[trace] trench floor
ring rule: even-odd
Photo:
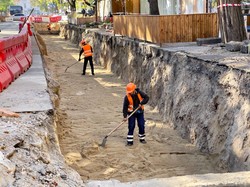
[[[201,153],[191,144],[188,141],[181,138],[178,133],[162,122],[161,118],[157,111],[148,106],[145,107],[146,132],[147,144],[139,144],[137,137],[138,127],[136,127],[134,136],[135,138],[134,146],[130,147],[125,146],[126,142],[127,124],[123,125],[108,138],[105,148],[99,146],[106,134],[120,124],[123,118],[122,113],[122,105],[125,92],[126,83],[107,70],[100,66],[95,64],[95,77],[90,74],[90,66],[87,67],[87,75],[81,76],[83,63],[76,63],[78,58],[79,50],[76,44],[73,44],[56,35],[42,35],[47,47],[48,56],[44,56],[45,62],[52,78],[60,84],[60,104],[56,109],[58,116],[58,132],[60,147],[67,163],[79,173],[84,181],[89,180],[97,180],[116,179],[124,182],[157,178],[196,174],[215,173],[221,172],[215,166],[214,157]],[[64,69],[73,64],[65,73]]]

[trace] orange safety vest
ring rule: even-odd
[[[87,57],[92,56],[91,47],[91,46],[87,44],[82,47],[84,51],[84,56]]]
[[[129,103],[128,108],[128,112],[133,112],[134,108],[133,107],[133,100],[130,94],[127,94],[127,96]],[[143,99],[139,93],[137,93],[137,95],[139,99],[140,103]],[[142,110],[144,110],[144,106],[141,106]]]

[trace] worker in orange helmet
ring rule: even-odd
[[[47,25],[47,29],[49,32],[50,34],[51,32],[51,23],[50,23],[48,24]]]
[[[82,49],[82,46],[85,41],[85,39],[83,37],[79,44],[79,45]]]
[[[128,121],[128,127],[127,142],[127,146],[132,146],[133,144],[133,137],[135,126],[136,120],[137,118],[137,123],[139,130],[139,134],[138,134],[140,142],[144,144],[146,143],[145,136],[145,128],[144,111],[144,107],[143,105],[147,104],[147,103],[149,99],[148,95],[142,91],[138,88],[135,87],[137,86],[133,83],[129,83],[126,87],[126,96],[124,97],[123,108],[123,113],[124,121]],[[128,117],[137,107],[141,107],[131,116],[128,120]]]
[[[79,53],[79,57],[78,61],[81,61],[81,56],[83,52],[84,54],[84,62],[82,75],[85,75],[86,71],[86,69],[88,61],[89,61],[91,69],[92,75],[96,75],[94,73],[94,67],[92,58],[93,52],[92,46],[89,44],[84,40],[83,39],[80,43],[82,48]]]

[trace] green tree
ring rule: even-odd
[[[5,12],[6,14],[9,5],[13,5],[13,0],[1,0],[0,3],[0,12]]]
[[[48,12],[48,2],[49,4],[50,0],[31,0],[32,7],[33,6],[39,7],[42,11]]]
[[[76,0],[67,0],[68,4],[70,5],[70,9],[72,12],[76,11]]]
[[[64,5],[65,7],[67,3],[68,4],[67,2],[66,4],[64,0],[31,0],[32,7],[33,6],[41,7],[40,8],[41,10],[47,12],[49,11],[49,7],[51,7],[48,5],[54,4],[55,6],[53,8],[53,12],[59,11],[57,10],[59,9],[63,9]]]

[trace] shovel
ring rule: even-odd
[[[67,69],[76,64],[80,62],[78,61],[66,67],[65,72],[66,74]],[[81,60],[82,60],[82,59],[81,58]]]
[[[106,142],[108,137],[116,130],[125,122],[127,121],[128,120],[125,121],[123,121],[116,127],[110,132],[105,136],[101,144],[100,145],[100,146],[105,147]],[[128,119],[140,108],[140,106],[136,108],[127,118]]]

